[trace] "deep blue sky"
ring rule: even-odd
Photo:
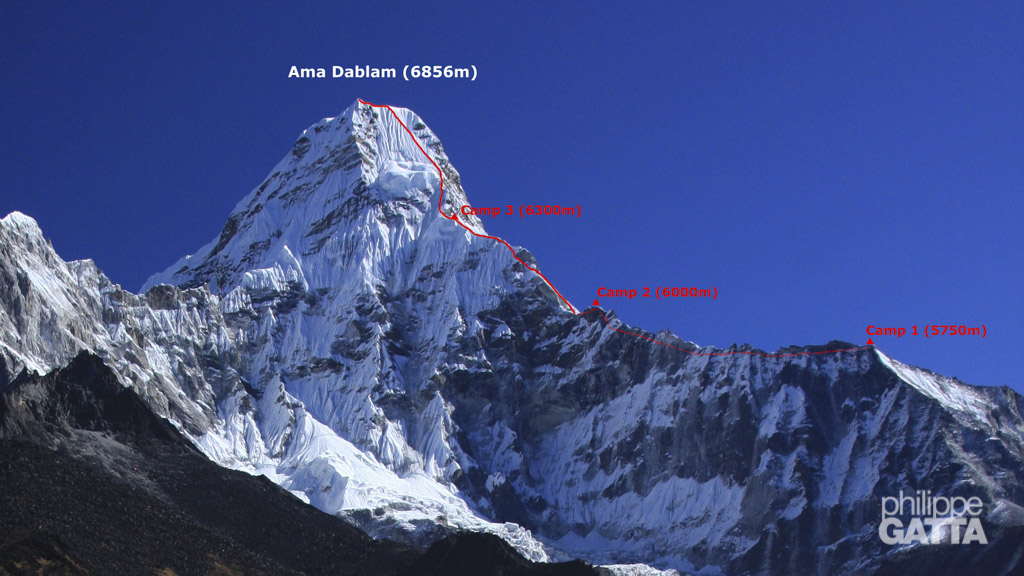
[[[217,235],[234,204],[261,181],[305,127],[361,99],[413,108],[440,136],[474,205],[557,203],[584,206],[581,220],[487,220],[488,230],[532,251],[548,277],[579,308],[591,303],[598,287],[717,286],[718,301],[601,301],[630,324],[721,347],[743,341],[766,350],[838,339],[864,343],[866,325],[986,324],[988,338],[880,338],[875,342],[893,357],[974,383],[1024,388],[1024,199],[1024,7],[1019,3],[901,3],[769,6],[765,3],[710,3],[603,9],[587,2],[493,8],[366,3],[215,8],[171,2],[142,7],[38,6],[36,2],[4,2],[0,8],[0,214],[20,209],[36,218],[65,260],[92,257],[112,279],[130,289]],[[288,80],[290,65],[328,67],[336,64],[402,68],[405,64],[476,65],[478,81]]]

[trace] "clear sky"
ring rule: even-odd
[[[487,219],[488,231],[531,250],[548,278],[578,307],[587,307],[600,287],[715,286],[718,300],[601,300],[627,323],[654,331],[665,328],[702,345],[748,343],[765,350],[837,339],[863,344],[867,326],[986,325],[988,337],[876,337],[880,349],[898,359],[976,384],[1024,386],[1024,5],[1018,2],[950,3],[671,3],[601,8],[594,3],[526,3],[500,8],[422,2],[204,6],[162,1],[132,8],[16,1],[0,3],[0,214],[19,209],[37,219],[64,259],[91,258],[115,281],[130,289],[217,235],[235,203],[260,183],[305,127],[350,105],[356,98],[412,108],[438,133],[475,206],[540,203],[583,206],[582,219]],[[371,66],[399,68],[415,64],[477,66],[478,80],[289,80],[289,67]]]

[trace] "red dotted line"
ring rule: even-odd
[[[444,178],[442,170],[420,143],[418,139],[389,105],[379,105],[358,99],[361,104],[387,109],[409,135],[423,154],[438,171],[440,180],[440,195],[438,205],[438,210],[442,217],[454,221],[475,236],[496,241],[504,245],[512,252],[514,258],[527,269],[537,274],[569,308],[576,315],[581,316],[595,311],[600,313],[607,329],[643,339],[653,343],[696,356],[724,356],[738,354],[775,358],[812,355],[818,355],[863,350],[871,346],[813,352],[806,352],[787,354],[769,354],[761,352],[739,351],[707,353],[694,352],[663,342],[655,340],[645,335],[631,332],[611,327],[609,321],[601,310],[596,308],[580,313],[568,301],[540,271],[532,267],[518,257],[513,247],[506,241],[498,237],[478,233],[458,219],[457,212],[450,215],[443,212],[442,207],[444,195]]]
[[[869,346],[857,347],[846,349],[840,349],[821,351],[812,351],[784,354],[770,354],[762,352],[746,351],[712,352],[708,353],[696,352],[653,339],[643,334],[631,332],[611,327],[610,322],[605,315],[603,311],[598,308],[594,308],[578,314],[580,316],[596,312],[600,314],[605,323],[606,329],[643,339],[653,343],[695,356],[725,356],[737,354],[775,358],[802,356],[831,354],[838,352],[847,352],[863,350],[871,347]]]
[[[441,193],[439,198],[438,207],[439,213],[445,218],[456,222],[472,234],[478,237],[494,240],[506,246],[512,253],[514,258],[529,270],[537,274],[556,294],[569,308],[575,314],[579,314],[576,310],[568,301],[540,271],[532,267],[518,257],[513,247],[506,241],[498,237],[478,233],[457,218],[457,212],[450,215],[444,213],[441,207],[444,196],[444,178],[441,169],[433,159],[420,144],[418,139],[389,105],[377,105],[359,99],[360,103],[375,107],[388,109],[409,135],[417,146],[439,172]]]

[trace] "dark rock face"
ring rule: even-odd
[[[129,442],[137,438],[165,442],[183,449],[194,450],[166,420],[155,415],[132,389],[124,387],[98,357],[89,353],[82,353],[74,359],[70,365],[47,378],[41,378],[24,373],[11,383],[10,392],[0,397],[0,440],[31,440],[46,444],[56,431],[67,429],[111,434],[120,440]]]
[[[0,469],[0,482],[4,486],[0,516],[0,573],[20,574],[37,573],[64,574],[152,574],[169,570],[179,574],[214,574],[221,570],[258,574],[299,574],[265,556],[258,548],[248,549],[209,526],[205,526],[139,486],[122,481],[112,473],[84,462],[64,451],[29,443],[5,441],[0,442],[0,456],[5,464]]]
[[[413,565],[402,572],[402,576],[473,576],[485,573],[494,576],[587,576],[605,572],[597,570],[585,563],[578,561],[562,563],[535,563],[524,558],[505,542],[492,536],[478,533],[465,532],[450,536],[432,545]]]
[[[224,469],[207,460],[168,422],[154,414],[132,389],[123,387],[99,358],[84,352],[65,368],[44,376],[22,374],[0,397],[0,559],[0,574],[42,573],[47,574],[371,574],[418,573],[410,567],[420,552],[391,542],[374,540],[341,520],[315,510],[266,479]],[[524,569],[515,574],[585,574],[593,570],[535,572],[517,553],[493,558],[480,551],[504,544],[491,535],[456,547],[444,560],[467,566],[471,560],[484,570],[493,563],[500,574],[506,562]]]
[[[585,317],[558,322],[530,318],[529,307],[517,302],[483,318],[487,330],[505,323],[514,336],[503,341],[462,341],[461,368],[448,372],[441,392],[453,404],[460,445],[478,464],[458,480],[461,489],[491,506],[493,516],[512,520],[552,538],[598,534],[608,538],[647,540],[660,549],[675,550],[693,566],[718,565],[728,573],[869,573],[894,551],[877,537],[881,498],[905,490],[929,490],[949,496],[980,497],[990,512],[1002,501],[1024,502],[1024,423],[1021,397],[1008,389],[974,388],[879,356],[875,351],[840,342],[785,352],[809,354],[779,359],[753,355],[697,356],[605,330]],[[1024,542],[1008,543],[1018,527],[992,526],[1001,545],[941,553],[987,566],[1023,567]],[[687,504],[664,493],[665,485],[691,491],[686,498],[700,500],[694,517],[662,509]],[[885,560],[912,573],[923,573],[908,560]],[[473,353],[487,361],[476,364],[465,362]],[[500,472],[505,482],[494,488],[494,471]],[[625,559],[640,561],[651,556],[646,552]]]

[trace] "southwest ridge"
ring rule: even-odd
[[[519,258],[512,246],[504,240],[498,237],[478,233],[458,219],[457,212],[450,215],[446,214],[441,208],[444,198],[444,179],[443,172],[434,160],[425,150],[412,132],[390,106],[373,104],[358,98],[359,103],[379,108],[386,108],[394,117],[408,134],[419,149],[438,172],[440,181],[440,192],[438,204],[438,211],[444,218],[454,221],[472,234],[479,237],[494,240],[506,246],[512,253],[514,258],[526,268],[536,274],[546,283],[574,314],[578,314],[577,310],[568,301],[540,271],[532,267]]]
[[[598,308],[593,308],[582,313],[576,310],[572,305],[538,269],[534,268],[519,258],[514,249],[508,242],[498,237],[478,233],[458,219],[458,211],[450,215],[444,212],[442,208],[444,197],[444,177],[443,172],[438,165],[420,144],[419,140],[389,105],[374,104],[360,99],[359,103],[377,108],[387,109],[399,123],[418,148],[439,173],[440,191],[438,206],[438,212],[445,218],[455,222],[475,236],[490,239],[500,243],[508,248],[512,253],[514,258],[527,269],[533,272],[544,281],[569,309],[574,315],[581,316],[595,312],[599,312],[607,329],[646,340],[653,343],[695,356],[725,356],[737,354],[776,358],[858,351],[875,347],[871,345],[852,348],[782,354],[773,354],[752,351],[702,352],[695,352],[653,339],[642,334],[627,331],[611,327],[610,322],[602,311]]]

